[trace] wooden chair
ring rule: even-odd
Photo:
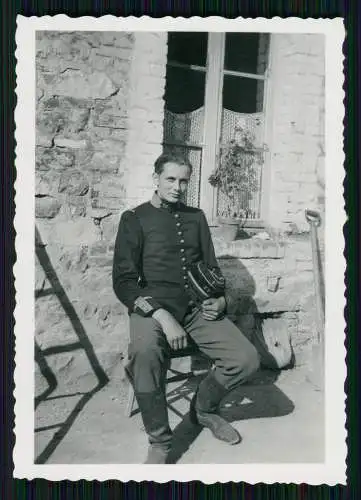
[[[209,360],[201,352],[195,344],[194,345],[190,345],[183,349],[175,351],[172,349],[170,357],[171,359],[181,358],[189,356],[191,357],[191,369],[187,372],[181,372],[173,370],[171,365],[168,371],[173,371],[177,375],[167,378],[166,383],[174,382],[180,380],[184,380],[207,371],[208,371],[210,364]],[[130,381],[129,382],[127,401],[125,412],[126,417],[131,417],[134,408],[135,400],[135,395],[133,387]],[[198,367],[192,365],[196,365],[196,359],[201,365]]]

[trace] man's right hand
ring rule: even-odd
[[[160,324],[169,344],[173,350],[184,349],[187,345],[187,336],[185,331],[175,318],[167,310],[163,309],[158,309],[153,313],[152,317]]]

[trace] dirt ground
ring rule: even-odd
[[[234,446],[229,446],[214,439],[209,430],[196,427],[191,424],[188,417],[189,402],[202,375],[167,383],[169,415],[171,426],[174,430],[174,445],[168,463],[196,464],[217,463],[313,463],[322,462],[324,458],[324,393],[310,381],[310,372],[307,361],[300,366],[277,373],[269,371],[260,371],[251,381],[229,394],[222,404],[221,414],[233,423],[242,436],[242,442]],[[139,414],[135,409],[131,417],[124,416],[127,399],[127,385],[119,383],[119,376],[114,376],[106,386],[99,390],[95,387],[91,388],[88,381],[66,389],[60,385],[44,400],[39,403],[36,409],[35,452],[35,463],[94,464],[98,463],[125,464],[142,463],[146,454],[147,442]],[[183,370],[178,364],[175,375]]]

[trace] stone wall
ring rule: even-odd
[[[123,210],[143,200],[152,189],[151,177],[143,174],[148,166],[150,175],[154,161],[161,151],[163,108],[166,56],[166,34],[150,33],[68,32],[37,32],[36,51],[37,87],[36,124],[36,189],[35,196],[37,237],[36,242],[36,341],[51,370],[67,384],[80,379],[96,381],[90,348],[108,376],[118,367],[127,345],[127,312],[113,294],[111,276],[114,239],[120,216]],[[45,382],[41,376],[37,386],[40,393]]]
[[[269,184],[269,221],[272,226],[296,232],[309,229],[303,213],[306,208],[320,209],[323,213],[324,167],[324,89],[325,67],[324,36],[316,34],[277,34],[272,37],[271,50],[271,87],[270,91],[271,107],[269,142],[271,156]]]

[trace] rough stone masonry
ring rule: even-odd
[[[112,290],[111,273],[113,245],[119,218],[123,210],[147,199],[152,191],[151,173],[154,160],[161,152],[167,48],[167,33],[55,32],[37,32],[36,49],[37,98],[36,113],[36,226],[38,233],[36,271],[36,341],[59,382],[69,384],[83,380],[85,384],[94,384],[95,376],[80,337],[85,333],[101,366],[110,377],[126,353],[128,320],[126,310],[116,299]],[[323,44],[313,35],[275,35],[272,44],[272,125],[269,136],[270,160],[266,177],[269,187],[267,194],[270,232],[275,236],[265,241],[256,237],[227,246],[215,237],[216,250],[234,298],[232,313],[241,326],[251,328],[257,318],[282,318],[290,332],[296,349],[312,341],[314,334],[314,307],[311,253],[303,214],[309,203],[323,210]],[[36,365],[36,391],[41,393],[46,384]],[[276,279],[276,290],[269,290],[270,279]],[[64,305],[71,303],[71,315]]]

